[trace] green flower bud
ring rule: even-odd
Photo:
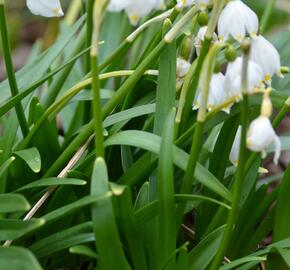
[[[197,21],[198,19],[198,24],[202,27],[207,25],[208,23],[208,16],[206,12],[203,11],[199,13],[198,16]]]
[[[226,59],[230,62],[236,61],[234,60],[237,58],[237,54],[236,50],[233,46],[229,46],[226,50],[225,55]]]
[[[188,36],[185,36],[182,41],[180,47],[180,51],[179,53],[182,58],[186,60],[188,60],[190,58],[192,51],[193,47],[193,43],[192,39]]]

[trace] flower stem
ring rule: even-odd
[[[243,99],[241,105],[241,124],[242,128],[240,146],[239,160],[236,177],[233,188],[233,199],[226,226],[219,249],[209,269],[211,270],[215,270],[219,269],[221,263],[227,251],[232,235],[235,223],[238,215],[240,198],[245,173],[246,159],[246,141],[248,121],[248,108],[249,108],[247,91],[248,87],[248,80],[247,76],[248,72],[249,52],[249,46],[245,53],[243,58],[242,75],[242,85]]]
[[[190,193],[192,184],[194,180],[194,176],[195,170],[199,155],[202,143],[201,144],[202,137],[203,127],[206,120],[207,102],[210,89],[210,84],[212,76],[214,69],[216,56],[217,54],[223,46],[222,44],[215,44],[211,49],[204,63],[201,77],[202,81],[201,98],[201,102],[197,117],[197,123],[196,121],[195,131],[192,139],[192,143],[188,162],[183,181],[181,188],[180,193],[185,194]],[[181,222],[186,204],[179,204],[177,211],[177,226],[179,226]]]
[[[11,54],[11,50],[10,50],[8,34],[6,16],[5,11],[4,0],[0,0],[0,25],[2,41],[3,50],[3,54],[5,62],[10,89],[12,97],[16,96],[19,92],[15,75]],[[25,137],[29,131],[28,125],[25,116],[23,108],[21,103],[17,103],[15,106],[16,113],[23,136]]]
[[[189,118],[192,108],[193,101],[198,87],[200,76],[204,60],[210,48],[214,31],[216,27],[219,16],[225,4],[225,0],[215,0],[212,15],[209,22],[208,27],[202,47],[197,62],[194,75],[191,82],[188,93],[187,94],[186,101],[182,109],[179,113],[179,117],[185,119],[181,123],[180,128],[183,133],[186,129],[186,124]]]

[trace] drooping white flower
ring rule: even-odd
[[[142,17],[144,17],[149,14],[152,10],[156,8],[156,6],[159,2],[159,0],[146,0],[146,4],[144,1],[145,0],[135,0],[131,2],[125,9],[126,12],[132,25],[137,25],[137,24]]]
[[[221,40],[227,40],[231,35],[235,40],[241,41],[246,36],[247,32],[250,36],[255,37],[258,32],[259,23],[257,15],[247,6],[243,2],[239,0],[233,0],[228,3],[222,12],[219,18],[218,25],[218,34]]]
[[[266,155],[266,151],[267,147],[274,143],[275,147],[275,151],[274,162],[276,165],[280,156],[281,148],[281,143],[279,138],[276,134],[274,130],[268,117],[262,116],[260,116],[254,120],[250,125],[247,136],[247,147],[251,150],[255,152],[261,152],[263,157],[267,156]]]
[[[205,34],[206,34],[208,27],[206,26],[204,26],[200,28],[195,38],[194,43],[194,44],[196,48],[197,55],[199,55],[200,49],[202,46],[202,44],[205,38]],[[218,39],[217,34],[216,36],[216,32],[215,34],[214,32],[212,42],[216,42]]]
[[[118,12],[122,10],[132,3],[135,0],[110,0],[108,7],[108,10],[112,12]]]
[[[161,9],[161,10],[166,8],[165,0],[155,0],[155,5],[152,7],[155,9]]]
[[[195,0],[177,0],[177,6],[178,8],[191,6],[192,5],[194,4]]]
[[[224,102],[225,102],[228,97],[226,90],[225,92],[224,84],[225,76],[221,73],[217,73],[219,74],[213,74],[212,77],[210,84],[210,88],[208,97],[207,106],[208,110],[210,111],[214,108],[220,105]],[[200,92],[198,92],[196,100],[194,105],[194,109],[198,109],[200,104],[201,98]],[[226,112],[228,112],[228,109],[225,109]]]
[[[205,10],[207,7],[207,6],[212,4],[213,2],[213,0],[196,0],[196,4],[199,9],[201,10]]]
[[[176,63],[176,90],[179,90],[181,87],[183,83],[184,78],[187,74],[191,66],[190,62],[187,61],[180,57],[178,57]]]
[[[238,165],[239,156],[240,148],[241,136],[242,128],[243,127],[239,126],[231,149],[229,158],[232,164],[236,166]]]
[[[241,57],[238,57],[234,62],[230,62],[228,65],[225,77],[225,88],[229,95],[230,96],[236,96],[238,97],[242,95],[242,69],[243,61]],[[249,93],[253,93],[253,91],[256,87],[260,87],[262,83],[263,79],[263,72],[260,66],[257,64],[251,61],[249,61],[248,66],[248,91]]]
[[[279,54],[275,47],[267,40],[262,36],[260,35],[253,39],[251,48],[250,57],[251,61],[252,61],[260,65],[263,71],[264,80],[269,83],[271,82],[271,77],[275,74],[282,76],[281,75],[280,69],[281,65],[280,58]]]
[[[27,0],[26,2],[27,6],[32,13],[36,15],[40,15],[46,17],[60,17],[64,15],[61,5],[59,0]]]
[[[187,61],[182,58],[178,57],[176,63],[176,73],[178,78],[182,78],[185,77],[189,70],[191,66],[191,64]]]

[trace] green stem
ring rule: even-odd
[[[77,58],[76,59],[69,64],[68,64],[66,68],[61,71],[56,77],[49,88],[47,92],[47,94],[43,100],[43,104],[44,108],[46,108],[50,106],[54,101],[57,97],[65,82],[71,71],[74,66],[75,62]],[[73,47],[68,59],[70,59],[74,58],[74,56],[78,54],[83,46],[85,41],[85,29],[82,29],[77,39],[79,39],[78,40],[75,46]],[[89,54],[89,51],[85,54]]]
[[[182,109],[179,113],[179,117],[183,116],[184,121],[181,122],[180,126],[183,133],[186,129],[186,125],[188,121],[192,108],[193,101],[198,87],[200,76],[204,60],[208,52],[211,45],[212,39],[217,23],[220,14],[225,4],[226,0],[216,0],[214,5],[211,18],[209,22],[208,27],[202,47],[197,62],[194,75],[190,86],[187,95],[186,101]]]
[[[87,0],[86,3],[87,22],[86,25],[86,48],[90,47],[92,42],[93,23],[93,6],[94,0]],[[86,73],[90,72],[91,71],[90,58],[90,54],[89,51],[86,55]]]
[[[243,100],[241,104],[241,124],[242,128],[240,146],[239,160],[236,177],[233,188],[233,199],[230,212],[229,213],[226,226],[219,249],[210,267],[210,270],[217,270],[220,266],[225,254],[226,253],[230,243],[234,227],[238,216],[239,210],[239,205],[242,188],[244,178],[245,174],[246,158],[246,141],[248,121],[248,110],[249,106],[247,90],[248,88],[248,73],[249,51],[249,47],[248,46],[243,58],[242,75],[242,84]]]
[[[95,143],[96,153],[97,157],[104,157],[104,143],[103,132],[102,121],[101,106],[100,87],[99,72],[97,64],[98,63],[96,55],[91,55],[91,60],[92,80],[93,102],[94,127],[95,135]]]
[[[260,28],[260,33],[263,35],[267,27],[276,2],[276,0],[268,0],[268,3],[266,8],[261,19]]]
[[[5,62],[10,89],[12,97],[16,96],[19,92],[15,75],[11,54],[8,35],[7,24],[5,11],[4,0],[0,1],[0,25],[2,41],[3,50],[3,54]],[[15,108],[17,116],[23,136],[26,136],[29,131],[28,125],[25,116],[23,108],[21,103],[16,103]]]
[[[180,193],[186,194],[191,192],[191,187],[194,180],[194,175],[199,155],[200,150],[202,146],[202,139],[203,127],[206,120],[206,116],[208,97],[210,89],[210,84],[212,76],[214,69],[216,56],[220,50],[224,46],[221,44],[217,44],[213,46],[205,60],[204,66],[201,77],[202,81],[201,98],[201,102],[197,117],[197,121],[195,125],[195,131],[193,136],[189,159],[181,188]],[[184,210],[185,208],[185,204],[179,204],[177,211],[178,220],[177,218],[177,225],[179,226],[182,219]]]

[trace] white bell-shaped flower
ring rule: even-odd
[[[124,9],[134,1],[135,0],[110,0],[108,7],[108,10],[112,12],[118,12]]]
[[[182,58],[178,57],[176,63],[176,73],[178,78],[182,78],[185,77],[189,70],[191,66],[191,64],[187,61]]]
[[[242,128],[243,127],[239,126],[237,132],[231,149],[229,158],[232,164],[236,166],[238,165],[239,156],[240,148],[241,136]]]
[[[180,8],[184,7],[188,7],[194,4],[195,2],[195,0],[177,0],[177,7]]]
[[[213,74],[211,80],[210,85],[209,96],[208,94],[207,108],[209,111],[225,102],[227,100],[228,96],[225,90],[224,85],[225,76],[221,73],[217,73],[219,74]],[[198,109],[200,104],[201,98],[200,92],[198,92],[196,100],[194,104],[194,109]],[[223,109],[227,112],[228,112],[228,108]]]
[[[206,9],[208,5],[212,5],[213,4],[213,0],[197,0],[195,1],[197,6],[200,10],[204,10]]]
[[[143,17],[147,16],[152,10],[156,8],[156,2],[158,0],[146,0],[146,4],[144,1],[144,0],[135,0],[131,2],[125,9],[126,12],[132,25],[137,25],[140,19]]]
[[[255,37],[258,32],[259,23],[257,15],[247,6],[243,2],[239,0],[233,0],[228,3],[222,12],[219,18],[218,25],[218,34],[221,40],[227,40],[231,35],[235,40],[241,41],[246,36],[247,32],[250,36]]]
[[[161,9],[161,10],[166,8],[165,0],[155,0],[155,4],[154,4],[153,8],[159,10],[157,9]]]
[[[274,163],[277,164],[280,156],[281,150],[281,143],[279,138],[276,134],[274,130],[268,117],[262,116],[260,116],[254,120],[250,125],[247,136],[247,147],[251,150],[255,152],[261,152],[263,157],[267,156],[266,155],[266,151],[267,147],[274,143],[275,147]]]
[[[274,46],[267,40],[262,36],[260,35],[253,39],[251,48],[250,57],[251,61],[252,61],[260,65],[263,71],[264,79],[267,83],[271,83],[271,77],[275,74],[281,76],[280,67],[281,67],[280,56],[278,52]]]
[[[235,96],[240,97],[242,94],[242,69],[243,61],[241,57],[238,57],[234,62],[230,62],[228,65],[225,77],[225,88],[230,97]],[[255,88],[258,87],[260,88],[262,84],[263,78],[263,72],[260,66],[257,64],[251,61],[249,61],[248,66],[248,93],[253,93]]]
[[[199,55],[201,47],[202,47],[202,43],[204,42],[205,36],[206,33],[208,28],[207,26],[204,26],[200,28],[195,38],[194,43],[194,44],[196,48],[197,55]],[[213,42],[214,44],[214,42],[218,41],[218,38],[215,32],[213,35],[212,43]]]
[[[27,0],[27,3],[26,1],[27,6],[32,13],[36,15],[40,15],[46,17],[60,17],[64,15],[61,5],[59,0]]]

